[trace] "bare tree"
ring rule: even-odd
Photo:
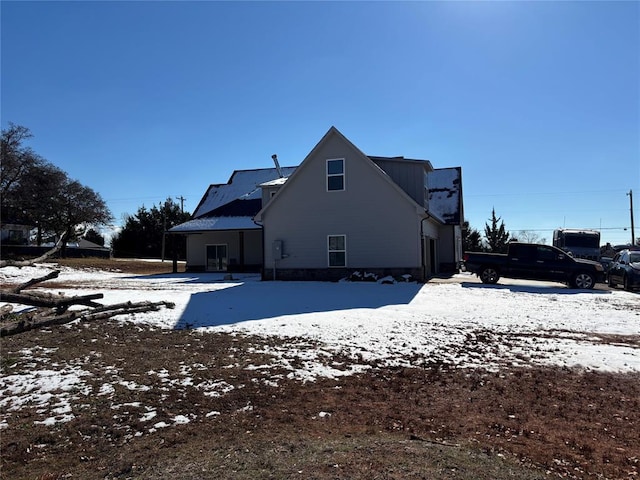
[[[29,148],[23,145],[24,141],[32,136],[28,128],[9,123],[9,128],[2,130],[0,146],[0,205],[3,220],[8,219],[13,222],[18,220],[23,221],[26,215],[24,203],[29,201],[28,195],[25,198],[25,189],[30,185],[35,171],[43,165],[44,161]]]
[[[516,233],[518,234],[511,233],[511,238],[516,239],[520,242],[527,243],[546,244],[546,238],[542,237],[533,231],[531,230],[521,230]]]
[[[71,180],[65,172],[40,157],[23,143],[32,136],[28,128],[9,123],[8,129],[2,131],[0,174],[0,206],[3,219],[9,219],[13,222],[36,227],[38,231],[38,245],[45,234],[64,239],[61,246],[63,250],[66,241],[77,236],[77,228],[82,226],[84,231],[90,226],[106,224],[112,220],[112,215],[103,199],[95,191],[76,180]]]
[[[0,197],[5,198],[17,184],[20,184],[25,179],[30,166],[31,160],[35,159],[35,155],[30,149],[23,147],[22,142],[32,136],[28,128],[9,123],[9,128],[2,130],[2,136],[0,146],[0,167],[1,171],[0,182]]]
[[[102,198],[92,189],[81,184],[77,181],[67,179],[63,184],[57,196],[53,199],[51,217],[48,218],[48,227],[58,235],[64,235],[69,238],[84,234],[87,229],[82,227],[85,225],[97,225],[109,223],[112,219],[112,215]],[[80,226],[82,232],[76,231]]]

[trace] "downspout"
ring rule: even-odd
[[[462,248],[458,251],[457,233],[454,225],[453,232],[452,240],[453,246],[452,244],[454,255],[454,272],[458,274],[460,267],[460,263],[462,259],[458,257],[458,253],[462,254]],[[461,231],[461,227],[457,226],[460,228],[460,235],[462,235]],[[461,236],[459,240],[462,240]]]
[[[261,237],[263,249],[262,261],[261,274],[261,280],[265,281],[265,256],[266,252],[265,247],[265,235],[264,228],[263,224],[258,223],[254,218],[252,218],[252,222],[256,225],[260,227],[261,233]]]
[[[429,212],[425,212],[425,217],[421,219],[420,224],[420,230],[421,252],[421,265],[423,272],[423,279],[425,282],[427,277],[426,266],[426,261],[425,263],[426,256],[424,226],[424,221],[430,218]]]

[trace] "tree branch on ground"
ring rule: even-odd
[[[0,268],[11,266],[19,267],[19,268],[33,265],[36,263],[40,263],[45,261],[54,255],[61,250],[66,241],[67,235],[63,234],[53,248],[49,250],[39,257],[27,260],[0,260]]]
[[[54,278],[58,277],[59,271],[54,271],[44,276],[32,279],[12,289],[0,289],[0,301],[8,303],[0,308],[0,337],[12,335],[39,328],[68,323],[75,320],[88,321],[102,320],[118,316],[159,310],[163,307],[168,308],[174,308],[175,304],[166,301],[154,302],[127,302],[109,305],[104,305],[93,301],[104,297],[102,293],[74,296],[69,297],[61,294],[44,294],[40,292],[22,293],[25,289]],[[14,309],[12,304],[25,305],[37,308],[14,313]],[[84,306],[89,308],[70,310],[71,306]]]

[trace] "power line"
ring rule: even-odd
[[[522,192],[500,193],[487,193],[471,194],[465,193],[464,196],[465,198],[474,197],[488,197],[511,196],[519,196],[542,195],[574,195],[581,194],[618,193],[622,194],[627,192],[623,190],[618,189],[614,190],[596,190],[574,191],[539,192]]]
[[[556,228],[509,228],[510,231],[535,232],[552,232],[560,228],[560,227]],[[580,227],[580,229],[585,230],[607,231],[616,230],[627,230],[627,227]]]

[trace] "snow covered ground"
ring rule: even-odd
[[[423,284],[409,283],[386,284],[362,282],[261,282],[258,276],[234,275],[234,280],[225,280],[223,275],[210,273],[143,276],[63,268],[57,281],[75,288],[55,289],[70,295],[104,293],[104,305],[126,301],[172,301],[177,308],[118,317],[120,321],[171,329],[192,329],[203,335],[215,331],[285,338],[270,350],[290,372],[290,378],[311,381],[320,376],[337,377],[365,370],[372,365],[405,366],[444,363],[463,368],[481,367],[495,369],[505,366],[553,365],[617,372],[640,372],[640,298],[638,294],[605,288],[590,290],[572,290],[559,284],[502,279],[499,285],[485,286],[468,274],[458,274],[450,279]],[[28,375],[4,375],[0,380],[0,409],[17,409],[24,403],[47,402],[47,392],[82,388],[84,371],[77,369],[35,371]],[[0,269],[1,283],[17,283],[46,274],[44,265],[19,269],[11,267]],[[352,360],[350,365],[332,368],[326,359],[336,354]],[[63,419],[69,406],[63,402],[58,405],[58,419]],[[274,367],[253,365],[256,370]],[[24,352],[37,356],[44,352]]]

